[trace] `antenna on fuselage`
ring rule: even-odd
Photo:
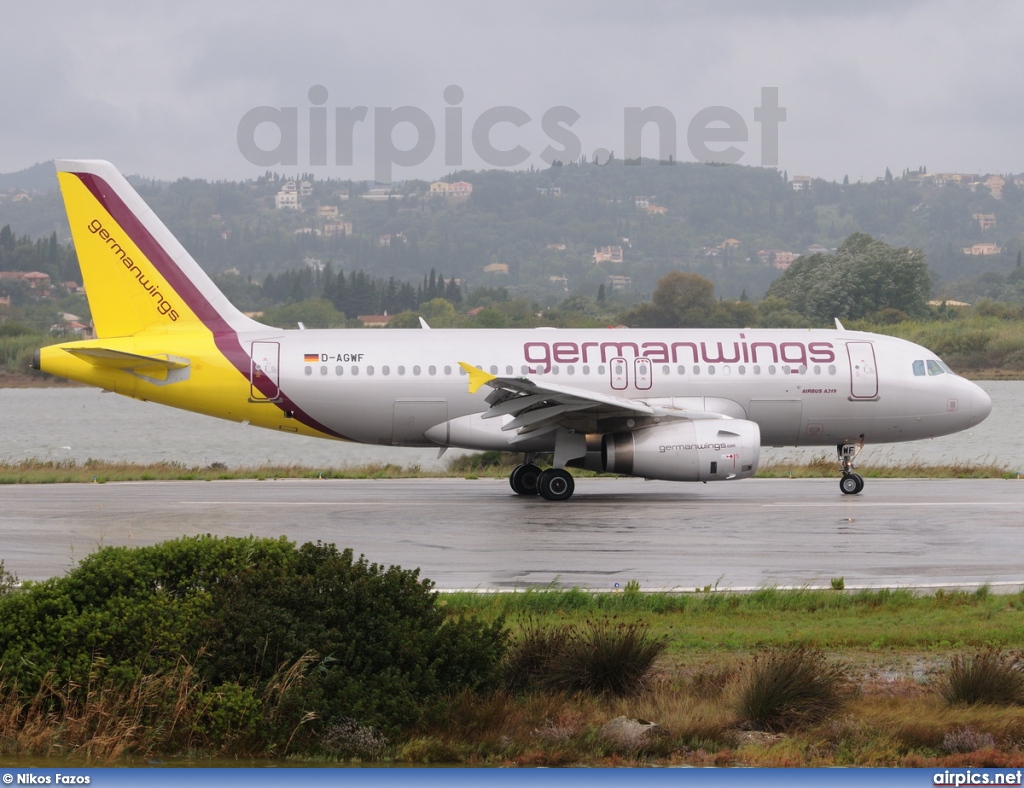
[[[419,321],[422,329],[430,329],[430,327],[422,316],[419,316]]]
[[[837,316],[836,318],[834,318],[837,330],[844,331],[845,331],[845,329]]]

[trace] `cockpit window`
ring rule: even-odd
[[[913,363],[913,374],[916,376],[925,376],[925,365],[923,360],[914,360]]]
[[[929,376],[945,374],[946,371],[940,363],[936,360],[928,359],[926,362]]]

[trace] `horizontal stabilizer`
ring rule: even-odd
[[[186,359],[165,354],[149,356],[102,348],[63,348],[69,353],[95,366],[107,367],[138,372],[148,372],[167,371],[183,369],[189,366],[190,362]]]

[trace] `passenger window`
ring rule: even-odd
[[[836,366],[834,365],[830,365],[828,369],[829,374],[831,375],[835,375],[837,371]]]
[[[521,375],[525,375],[529,374],[529,369],[527,365],[523,365],[521,368]],[[463,374],[465,374],[464,371]]]
[[[693,368],[693,374],[695,375],[699,375],[700,373],[700,367],[696,364]]]
[[[566,368],[566,373],[569,375],[573,375],[575,370],[573,365],[568,365]]]
[[[814,368],[814,373],[815,375],[819,375],[821,373],[821,369],[820,365],[815,365]]]
[[[374,368],[372,365],[367,367],[367,375],[372,376],[374,373]]]
[[[925,366],[923,360],[914,360],[913,363],[913,374],[916,376],[925,376]]]
[[[421,375],[421,370],[420,366],[417,365],[413,367],[413,374],[417,376]]]
[[[514,369],[512,365],[507,365],[506,368],[506,375],[511,375],[514,373]],[[447,370],[449,368],[446,368],[446,372]]]
[[[744,375],[746,370],[746,369],[744,365],[740,365],[739,367],[738,365],[738,372],[740,375]]]
[[[494,375],[498,375],[498,368],[495,364],[490,367],[490,373]]]
[[[381,370],[382,374],[386,376],[390,374],[390,370],[389,366],[383,366]]]
[[[582,367],[582,374],[587,375],[591,374],[590,373],[590,368],[587,364]]]
[[[786,365],[783,365],[782,370],[783,374],[791,374],[791,370],[790,366]]]
[[[756,376],[761,374],[761,370],[760,366],[755,364],[753,367],[753,372]]]
[[[684,375],[685,373],[685,368],[683,365],[679,365],[677,369],[678,374],[680,375]]]
[[[339,365],[340,366],[336,366],[335,372],[337,376],[339,376],[343,375],[343,367]]]
[[[321,375],[326,376],[328,373],[328,367],[326,366],[321,366],[320,371]]]
[[[308,376],[312,374],[312,367],[310,366],[306,366],[304,370],[304,374]]]
[[[352,366],[351,371],[352,376],[357,376],[359,373],[359,368],[356,366]]]
[[[714,365],[710,365],[708,369],[708,374],[710,375],[714,375],[716,371],[716,369]]]
[[[606,370],[604,365],[599,365],[597,371],[598,375],[604,375]]]
[[[452,370],[451,366],[447,365],[444,368],[444,374],[446,375],[450,375],[452,374]]]
[[[436,375],[436,366],[431,365],[428,369],[428,373],[431,377],[432,376]]]
[[[771,376],[772,375],[776,374],[776,367],[773,365],[769,365],[768,368],[768,372]]]
[[[926,361],[927,365],[928,375],[932,376],[944,374],[944,370],[937,361],[930,359]]]

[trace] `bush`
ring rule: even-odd
[[[649,635],[647,625],[635,622],[614,624],[606,620],[587,622],[582,631],[574,627],[561,627],[545,631],[534,625],[528,626],[524,634],[510,650],[505,665],[506,686],[515,690],[536,689],[598,695],[624,696],[634,694],[643,688],[645,679],[655,660],[665,649],[666,643]]]
[[[336,720],[351,719],[387,732],[415,723],[425,708],[455,690],[489,690],[498,682],[505,635],[500,621],[489,625],[462,618],[447,621],[428,580],[419,580],[418,572],[372,564],[332,545],[308,544],[298,547],[284,539],[218,538],[207,536],[181,539],[145,548],[105,548],[90,556],[67,576],[27,585],[21,593],[0,596],[0,659],[6,678],[31,695],[44,683],[85,686],[102,679],[124,687],[144,676],[173,670],[183,656],[211,691],[210,731],[244,735],[252,726],[227,731],[225,720],[235,708],[249,711],[255,698],[266,696],[294,666],[300,668],[274,706],[292,710],[269,738],[290,737],[298,719],[313,715],[327,728]]]
[[[954,656],[947,671],[937,683],[936,688],[943,699],[950,705],[984,703],[1004,705],[1024,705],[1024,667],[1020,655],[1004,653],[994,648],[967,656],[963,655]]]
[[[739,700],[739,711],[744,721],[759,729],[776,732],[790,729],[801,724],[818,722],[839,708],[845,699],[849,685],[846,669],[841,664],[829,664],[822,651],[803,646],[782,650],[774,650],[755,658],[751,674],[742,688]]]
[[[18,587],[19,582],[17,576],[6,571],[3,561],[0,559],[0,596],[9,594]]]

